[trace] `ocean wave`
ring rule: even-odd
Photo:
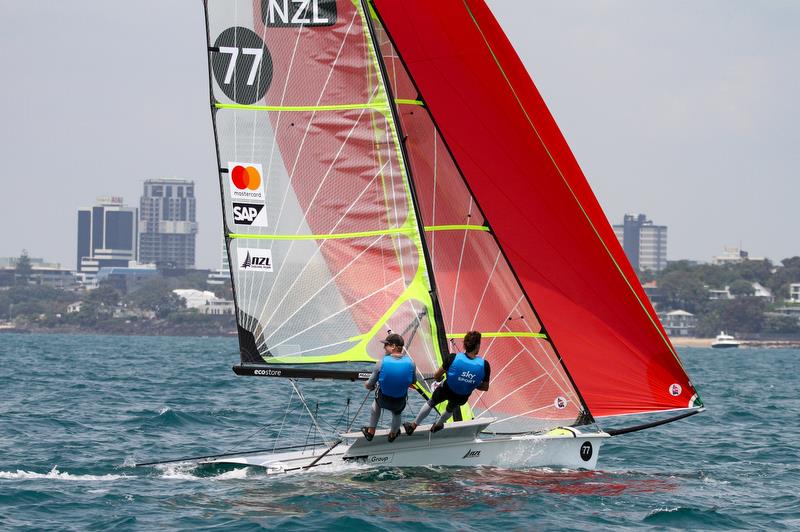
[[[16,472],[4,471],[0,471],[0,479],[11,480],[24,480],[51,479],[70,481],[112,481],[131,477],[127,475],[117,475],[113,474],[101,475],[86,475],[74,474],[59,471],[55,465],[48,473],[39,473],[30,471],[18,470]]]

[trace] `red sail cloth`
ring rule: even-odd
[[[375,6],[453,154],[486,217],[594,417],[690,407],[695,392],[660,323],[601,208],[567,144],[520,59],[487,6],[480,0],[375,0]]]

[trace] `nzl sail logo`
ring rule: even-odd
[[[255,200],[261,202],[265,202],[265,196],[263,188],[262,170],[262,166],[256,163],[238,162],[228,162],[229,186],[232,200]]]
[[[233,202],[233,218],[235,224],[244,225],[266,227],[267,223],[265,204],[241,203]]]
[[[266,272],[273,272],[273,265],[270,249],[248,248],[237,248],[237,257],[240,270],[252,270]]]
[[[330,26],[336,23],[337,15],[336,0],[261,0],[262,16],[265,26],[272,27]]]

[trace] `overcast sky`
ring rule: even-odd
[[[655,223],[669,226],[668,259],[708,260],[726,245],[741,245],[753,255],[777,260],[800,253],[800,130],[800,2],[793,0],[576,1],[488,0],[543,95],[612,223],[619,223],[625,213],[646,213]],[[77,208],[91,206],[98,195],[122,195],[128,205],[138,204],[144,178],[182,177],[196,180],[198,203],[198,267],[220,267],[221,220],[210,117],[202,0],[0,0],[0,100],[3,105],[0,131],[3,189],[0,199],[0,256],[17,256],[24,247],[33,255],[75,268]]]

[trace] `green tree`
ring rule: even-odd
[[[729,290],[732,295],[736,297],[746,297],[755,295],[755,290],[751,282],[743,279],[740,279],[735,281],[729,286]]]
[[[107,285],[100,285],[99,287],[93,290],[89,291],[83,301],[86,302],[96,303],[97,305],[109,307],[115,306],[121,300],[121,294],[114,287]]]
[[[185,304],[183,300],[171,291],[169,284],[166,280],[160,278],[151,280],[144,284],[137,290],[128,296],[129,303],[142,310],[149,310],[155,312],[158,318],[165,318],[170,314],[185,308]]]
[[[695,314],[699,313],[708,301],[708,292],[703,283],[691,270],[674,270],[662,276],[659,282],[659,286],[664,296],[665,304],[668,308],[677,309],[682,309]]]
[[[771,315],[766,317],[764,327],[764,332],[783,334],[795,334],[800,332],[800,323],[796,317],[779,315]]]
[[[730,300],[713,301],[709,307],[709,311],[702,315],[698,321],[697,334],[708,337],[713,336],[723,330],[734,333],[757,333],[762,331],[764,326],[766,305],[762,298],[747,297]]]
[[[16,284],[24,286],[29,284],[30,278],[32,274],[32,265],[27,250],[23,249],[17,260],[15,272],[15,278]]]

